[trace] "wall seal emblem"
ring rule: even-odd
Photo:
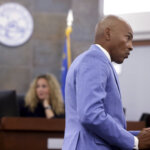
[[[9,46],[18,46],[23,44],[31,37],[33,30],[33,21],[32,17],[27,9],[21,5],[17,3],[6,3],[0,6],[0,43]]]

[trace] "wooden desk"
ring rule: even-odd
[[[36,118],[32,118],[14,117],[2,117],[0,123],[0,150],[47,150],[47,139],[51,137],[59,138],[63,138],[64,135],[65,121],[64,119],[54,119]]]

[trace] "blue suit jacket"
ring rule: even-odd
[[[65,137],[64,138],[63,150],[117,150],[121,149],[128,150],[132,150],[134,145],[134,138],[133,133],[126,131],[126,123],[123,111],[119,86],[117,77],[114,69],[111,63],[105,55],[102,50],[95,45],[92,45],[89,50],[83,53],[75,59],[70,68],[68,72],[66,82],[65,97],[66,119]]]

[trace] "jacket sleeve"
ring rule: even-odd
[[[107,62],[102,61],[101,58],[91,56],[87,56],[82,62],[79,67],[77,71],[76,82],[77,107],[77,109],[78,114],[81,124],[91,132],[105,141],[109,144],[113,146],[119,147],[122,149],[132,149],[134,146],[134,137],[131,133],[127,131],[116,122],[110,115],[105,112],[104,106],[104,102],[103,102],[105,98],[107,93],[106,92],[107,79],[109,75],[109,71],[108,64],[105,63]]]
[[[140,132],[141,131],[129,131],[132,135],[137,136]]]

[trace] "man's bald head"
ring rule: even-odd
[[[97,23],[95,30],[95,43],[99,41],[100,40],[102,39],[100,38],[104,38],[105,32],[106,29],[108,28],[112,30],[118,29],[116,28],[122,24],[125,24],[129,26],[130,26],[130,25],[126,23],[123,19],[113,15],[109,15],[109,16],[104,17],[102,20]]]

